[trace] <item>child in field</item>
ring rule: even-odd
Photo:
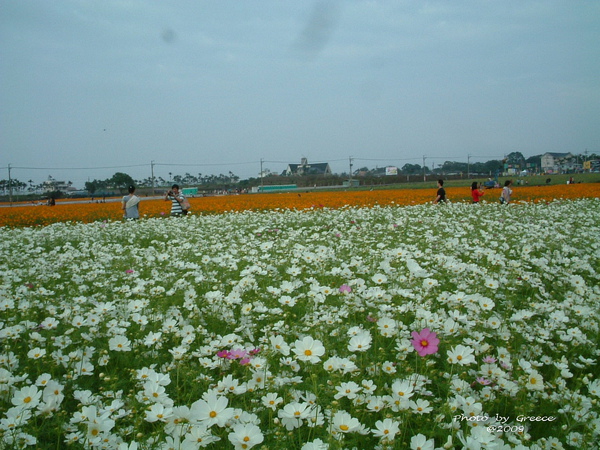
[[[510,188],[512,184],[512,180],[506,180],[504,185],[500,199],[500,203],[503,204],[507,204],[511,202],[512,189]]]
[[[479,202],[481,198],[485,193],[481,188],[481,187],[477,182],[473,182],[471,188],[471,193],[473,201],[473,203],[479,203]]]

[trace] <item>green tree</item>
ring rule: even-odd
[[[94,179],[96,180],[85,182],[84,186],[86,191],[88,191],[90,195],[94,195],[96,191],[97,191],[106,187],[106,181],[102,181],[98,180]]]
[[[122,192],[127,189],[129,185],[134,185],[134,181],[132,177],[125,173],[117,172],[110,179],[106,180],[109,185],[118,189]]]
[[[421,166],[418,164],[414,164],[406,163],[401,169],[402,174],[413,175],[422,174],[423,171]]]
[[[525,164],[525,159],[521,152],[512,152],[507,155],[506,159],[506,163],[511,166],[517,168],[523,168]]]

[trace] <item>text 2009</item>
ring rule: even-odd
[[[487,429],[488,432],[523,432],[525,431],[525,427],[521,425],[519,426],[515,426],[502,425],[498,426],[488,426]]]

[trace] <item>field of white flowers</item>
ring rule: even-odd
[[[509,449],[596,449],[599,441],[600,203],[598,199],[503,206],[462,204],[231,213],[218,215],[85,224],[63,223],[40,228],[0,229],[0,448],[187,449],[207,448],[324,449]]]

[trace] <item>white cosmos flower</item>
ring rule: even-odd
[[[34,347],[36,348],[31,349],[27,354],[28,357],[32,359],[39,359],[46,355],[46,350],[38,347]]]
[[[587,387],[590,394],[600,398],[600,379],[597,379],[589,383]]]
[[[145,420],[148,422],[157,422],[155,421],[167,422],[169,418],[173,415],[173,409],[164,405],[160,403],[154,403],[150,408],[150,409],[145,412],[146,415]]]
[[[397,325],[396,321],[388,317],[383,317],[377,321],[377,325],[379,329],[381,335],[385,337],[390,337],[395,336],[398,332]]]
[[[122,335],[117,335],[109,339],[109,349],[113,351],[122,352],[126,352],[131,351],[131,343],[127,337]]]
[[[355,399],[359,392],[363,389],[356,383],[352,381],[348,382],[344,382],[337,386],[335,388],[337,392],[334,396],[335,399],[339,399],[345,397],[349,399]]]
[[[411,436],[410,449],[413,450],[434,450],[435,446],[434,443],[434,439],[427,439],[427,437],[422,434],[418,434],[412,437]]]
[[[278,408],[276,407],[283,402],[283,398],[282,398],[276,393],[268,393],[261,398],[261,401],[264,406],[274,411]]]
[[[383,420],[378,420],[375,424],[375,428],[371,430],[374,436],[379,438],[383,440],[393,441],[395,437],[399,432],[400,423],[399,422],[389,418]]]
[[[193,449],[208,447],[212,443],[217,442],[221,440],[221,438],[214,436],[208,428],[202,424],[195,424],[190,424],[181,447],[182,450]]]
[[[459,344],[447,352],[448,356],[448,362],[452,364],[469,365],[475,362],[475,358],[473,354],[474,350],[472,348]]]
[[[228,436],[229,441],[233,444],[236,450],[244,450],[249,449],[263,442],[264,437],[259,427],[252,424],[238,424],[233,427],[233,431]]]
[[[313,406],[305,402],[292,402],[285,405],[284,408],[278,411],[278,417],[280,418],[282,423],[288,431],[298,428],[303,425],[303,420],[307,418],[311,412]]]
[[[190,415],[194,420],[203,423],[207,428],[215,424],[220,427],[224,427],[227,422],[234,416],[234,409],[228,407],[228,400],[225,396],[220,396],[216,390],[206,392],[202,399],[198,400],[191,405],[190,411]]]
[[[417,399],[416,401],[410,400],[409,403],[409,407],[417,414],[425,414],[430,412],[434,409],[430,406],[430,401],[423,399]]]
[[[358,431],[361,427],[359,420],[353,417],[345,411],[337,411],[334,415],[331,421],[331,431],[334,436],[340,433],[344,434]]]
[[[306,443],[301,447],[301,450],[325,450],[329,449],[329,444],[325,443],[320,439],[318,438],[314,440],[314,441]]]
[[[11,402],[15,407],[25,409],[32,409],[36,407],[39,403],[42,396],[42,391],[38,390],[37,386],[31,385],[33,386],[26,386],[15,392],[11,400]]]
[[[347,347],[350,352],[364,352],[370,349],[372,340],[371,334],[367,331],[363,331],[356,335],[351,338]]]
[[[276,335],[274,336],[270,336],[270,342],[273,348],[280,353],[285,356],[288,356],[290,352],[290,347],[285,341],[282,335]]]
[[[390,361],[386,361],[382,363],[382,368],[383,372],[388,374],[392,374],[396,373],[396,370],[395,363],[394,363]]]
[[[543,391],[544,387],[544,382],[543,378],[541,374],[535,370],[531,370],[527,375],[527,379],[526,388],[529,390]]]
[[[314,340],[311,336],[307,336],[302,339],[295,341],[294,345],[293,350],[296,356],[299,361],[304,361],[309,362],[314,364],[320,362],[320,357],[324,355],[325,351],[325,348],[320,340]]]
[[[384,284],[388,281],[388,279],[386,275],[379,273],[374,275],[373,275],[371,279],[377,284],[379,285]]]

